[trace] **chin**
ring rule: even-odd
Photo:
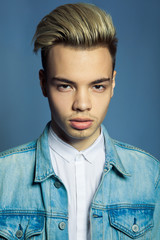
[[[68,132],[68,135],[73,138],[79,140],[77,139],[82,140],[90,137],[97,131],[92,128],[87,128],[89,129],[78,130],[80,129],[72,129],[72,130]]]

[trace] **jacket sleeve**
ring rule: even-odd
[[[159,170],[155,185],[156,197],[156,201],[154,214],[154,218],[153,222],[154,220],[153,235],[152,240],[159,240],[160,238],[160,167],[159,165]]]

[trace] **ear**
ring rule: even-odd
[[[44,97],[47,97],[47,89],[46,91],[47,80],[45,75],[44,70],[41,69],[39,72],[39,77],[41,89],[42,89],[42,94],[43,92]]]
[[[113,72],[112,83],[112,92],[111,97],[113,97],[114,93],[115,83],[116,71]]]

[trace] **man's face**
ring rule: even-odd
[[[100,134],[100,125],[104,119],[112,96],[113,96],[113,91],[115,84],[115,78],[116,72],[112,72],[112,58],[107,48],[101,47],[87,49],[77,49],[62,45],[56,45],[50,49],[48,56],[47,69],[47,75],[44,74],[43,70],[40,70],[40,80],[43,93],[48,98],[51,111],[52,121],[52,127],[53,129],[59,137],[79,150],[85,149],[93,143]]]

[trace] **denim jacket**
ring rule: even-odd
[[[48,136],[49,122],[43,133],[36,141],[11,149],[0,154],[0,239],[21,240],[21,239],[48,240],[68,240],[68,203],[66,190],[62,182],[55,174],[51,162],[48,143]],[[131,239],[146,240],[160,240],[160,167],[160,162],[147,153],[137,148],[114,140],[110,138],[104,126],[102,126],[105,139],[106,153],[106,161],[101,181],[95,194],[90,207],[91,240],[127,240]]]

